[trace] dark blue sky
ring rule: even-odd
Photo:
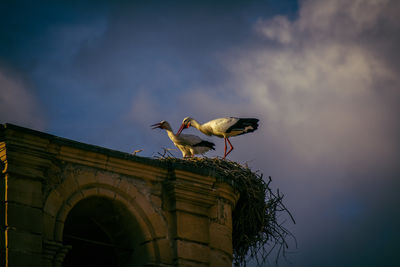
[[[395,0],[325,1],[295,1],[9,1],[0,5],[0,123],[10,122],[79,141],[128,152],[138,149],[145,149],[138,155],[151,157],[163,147],[174,148],[164,132],[151,130],[150,125],[167,119],[176,131],[184,117],[191,116],[202,122],[224,116],[258,117],[262,123],[255,133],[231,139],[235,149],[229,157],[273,177],[273,185],[285,194],[287,204],[297,221],[296,225],[286,224],[298,239],[298,247],[291,246],[288,258],[292,264],[282,261],[279,266],[391,266],[400,265],[397,253],[400,247],[400,195],[397,191],[400,186],[400,123],[399,119],[400,47],[400,2]],[[222,156],[223,140],[208,138],[217,144],[217,150],[207,156]]]

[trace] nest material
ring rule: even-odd
[[[283,213],[288,214],[292,221],[295,222],[291,214],[282,202],[283,196],[278,189],[275,194],[270,187],[271,177],[265,182],[262,174],[252,172],[248,167],[232,161],[224,160],[217,158],[192,158],[183,160],[172,157],[165,157],[161,155],[160,160],[170,163],[178,163],[187,167],[206,169],[213,171],[217,180],[226,182],[232,185],[235,190],[240,193],[240,197],[232,214],[233,231],[232,235],[234,264],[236,266],[246,266],[246,260],[248,257],[256,260],[258,266],[263,266],[269,262],[270,255],[274,255],[276,265],[280,256],[285,256],[285,252],[288,247],[287,241],[287,237],[294,237],[278,220],[279,215]]]

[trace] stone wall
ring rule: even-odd
[[[0,154],[2,174],[0,181],[1,259],[0,266],[78,266],[76,260],[92,253],[91,262],[110,262],[116,266],[232,266],[232,224],[231,213],[238,197],[226,183],[217,183],[215,178],[207,174],[207,170],[189,170],[178,164],[171,166],[154,159],[145,158],[65,139],[9,124],[0,125]]]

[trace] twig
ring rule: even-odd
[[[297,242],[292,233],[286,229],[283,225],[286,221],[280,222],[278,215],[284,214],[288,214],[292,222],[295,223],[293,216],[283,203],[284,196],[279,190],[273,191],[270,186],[272,182],[272,178],[269,175],[265,182],[262,173],[258,172],[252,172],[248,167],[229,160],[222,160],[218,158],[191,158],[183,160],[174,157],[170,157],[171,153],[164,148],[164,153],[160,155],[159,159],[173,163],[178,162],[196,168],[207,168],[214,171],[217,180],[229,183],[241,195],[232,214],[233,229],[232,234],[234,261],[234,266],[246,266],[246,261],[249,257],[255,259],[257,266],[262,266],[269,265],[269,258],[275,250],[276,254],[274,262],[277,265],[281,256],[286,259],[286,250],[290,247],[286,239],[293,238],[297,247]]]

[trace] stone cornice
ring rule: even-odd
[[[50,164],[46,160],[50,157],[56,157],[58,160],[72,162],[111,171],[115,171],[128,174],[139,169],[147,176],[154,176],[155,172],[157,177],[162,176],[164,177],[168,170],[172,170],[169,163],[154,159],[137,156],[123,152],[83,143],[34,130],[7,123],[5,124],[0,124],[0,143],[6,141],[7,157],[13,160],[17,158],[21,161],[27,160],[29,164],[29,156],[25,156],[20,153],[17,155],[13,155],[12,151],[25,151],[27,155],[34,153],[45,161],[43,162],[37,162],[30,164],[46,167]],[[198,174],[202,176],[207,176],[214,177],[214,171],[209,169],[189,167],[179,163],[175,163],[172,167],[174,171],[180,170]],[[40,172],[33,175],[40,175]]]
[[[62,161],[85,165],[109,171],[138,176],[152,180],[165,178],[168,172],[168,168],[156,160],[135,156],[122,152],[82,143],[66,139],[10,124],[0,125],[0,143],[5,143],[6,154],[1,161],[13,161],[12,166],[16,166],[16,168],[8,168],[6,172],[20,172],[20,174],[34,178],[43,178],[43,170],[48,168],[51,164],[50,158]],[[23,165],[25,169],[18,167]]]
[[[178,163],[172,164],[155,159],[136,156],[126,153],[97,146],[82,143],[10,124],[2,124],[0,128],[0,141],[5,149],[2,153],[2,162],[14,162],[6,169],[8,173],[17,173],[31,179],[45,179],[49,169],[54,165],[62,162],[78,164],[103,170],[141,178],[147,181],[163,181],[168,180],[166,188],[170,197],[189,202],[193,201],[206,207],[212,204],[216,197],[223,197],[235,204],[237,195],[232,195],[231,190],[225,189],[228,185],[216,187],[219,183],[212,169],[197,168]]]

